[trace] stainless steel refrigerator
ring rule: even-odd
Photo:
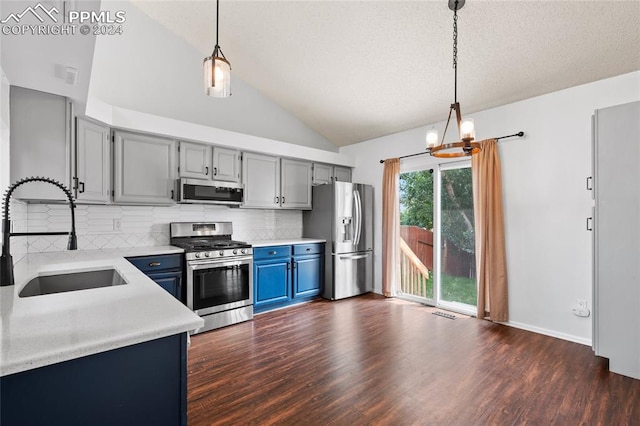
[[[344,182],[335,182],[331,184],[313,187],[313,210],[303,212],[303,233],[305,237],[326,239],[325,260],[325,276],[323,297],[332,300],[345,298],[372,291],[373,283],[373,187],[369,185]]]

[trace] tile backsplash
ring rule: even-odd
[[[302,236],[302,212],[291,210],[258,210],[231,208],[224,206],[189,204],[181,204],[167,207],[151,206],[128,206],[78,205],[75,212],[78,249],[91,249],[169,245],[169,223],[183,221],[229,221],[233,223],[233,238],[237,240],[247,240],[252,241],[287,238],[298,238]],[[16,224],[30,232],[66,231],[70,229],[70,214],[68,205],[58,204],[22,204],[11,213]],[[68,236],[28,236],[25,243],[20,243],[28,253],[65,250]],[[17,239],[25,237],[13,237]]]

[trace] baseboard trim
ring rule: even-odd
[[[509,322],[499,323],[501,324],[524,330],[533,332],[564,340],[570,341],[588,346],[592,346],[592,340],[588,338],[585,338],[559,332],[522,323],[511,321],[507,321]]]

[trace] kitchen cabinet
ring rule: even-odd
[[[187,425],[187,341],[186,332],[66,361],[1,377],[0,384],[2,389],[1,398],[0,424],[7,425],[155,425],[162,426]],[[117,305],[112,312],[117,315]]]
[[[130,204],[167,205],[175,203],[173,199],[175,184],[176,141],[169,139],[132,133],[116,131],[114,135],[114,199],[115,203]]]
[[[316,243],[312,244],[302,244],[293,246],[293,263],[292,267],[293,273],[293,297],[299,299],[305,297],[313,297],[319,295],[322,289],[323,277],[323,244]]]
[[[241,178],[240,170],[241,164],[239,151],[232,149],[217,147],[213,147],[213,174],[212,179],[215,180],[235,182],[240,182],[240,176]]]
[[[10,86],[10,179],[12,183],[25,177],[42,176],[54,179],[70,188],[71,166],[70,156],[72,143],[72,104],[66,97],[15,86]],[[60,189],[42,182],[34,182],[18,187],[13,196],[19,199],[45,201],[67,201],[66,197]]]
[[[208,145],[198,144],[186,142],[180,142],[179,147],[179,176],[185,178],[206,179],[210,179],[212,170],[211,161],[211,157],[212,147]]]
[[[346,182],[350,182],[352,181],[351,172],[351,168],[347,167],[334,166],[333,171],[333,180],[336,181]]]
[[[259,208],[267,208],[272,209],[280,207],[280,163],[279,158],[259,154],[249,153],[244,153],[242,159],[242,170],[244,189],[244,202],[242,207]]]
[[[248,208],[291,209],[311,209],[311,182],[312,176],[310,163],[302,161],[286,159],[250,153],[244,153],[242,166],[243,182],[245,191],[243,207]]]
[[[310,163],[302,161],[287,159],[281,159],[281,188],[280,207],[288,209],[311,209],[312,205],[311,178],[312,168]]]
[[[110,129],[106,126],[82,117],[76,117],[76,129],[75,148],[72,155],[74,166],[73,187],[77,201],[81,202],[110,203],[111,188],[111,154]]]
[[[593,186],[595,193],[595,215],[593,219],[594,242],[593,325],[593,347],[596,355],[608,358],[609,371],[640,379],[640,318],[637,313],[640,291],[638,280],[640,273],[640,194],[640,170],[638,166],[640,155],[640,101],[597,110],[593,118],[594,169]],[[587,226],[592,222],[587,219]]]
[[[313,163],[313,176],[312,181],[313,185],[317,185],[328,184],[335,181],[351,182],[351,170],[349,167],[335,166],[319,163]]]
[[[185,295],[182,284],[183,276],[183,262],[184,256],[181,254],[172,254],[168,255],[131,257],[126,259],[131,263],[147,275],[151,279],[176,298],[184,303]]]
[[[317,243],[315,244],[308,244],[261,247],[254,248],[254,312],[257,313],[309,300],[320,294],[323,280],[323,258],[324,244]]]

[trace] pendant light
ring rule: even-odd
[[[453,57],[454,79],[454,102],[450,106],[448,119],[445,128],[440,144],[437,144],[438,140],[437,130],[432,129],[427,132],[426,140],[427,144],[427,151],[433,156],[443,158],[451,158],[456,157],[469,156],[480,152],[481,148],[479,143],[473,142],[475,138],[475,128],[473,119],[462,119],[460,105],[457,99],[457,38],[458,34],[457,21],[457,11],[461,9],[465,4],[465,0],[448,0],[448,7],[454,12],[453,19]],[[452,143],[444,143],[446,132],[450,122],[452,111],[455,111],[458,130],[461,141]]]
[[[225,98],[231,96],[231,67],[229,62],[224,55],[218,43],[219,23],[219,0],[216,0],[216,43],[212,55],[205,58],[203,63],[204,79],[205,94],[212,97],[221,98]]]

